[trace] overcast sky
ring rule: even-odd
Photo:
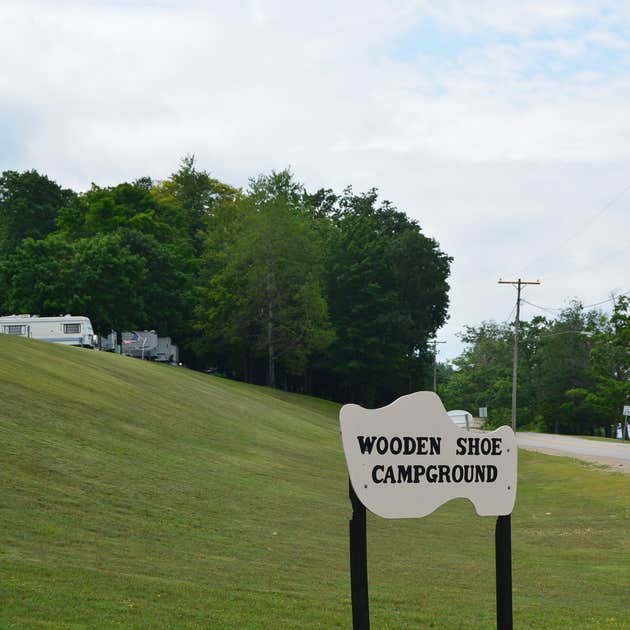
[[[246,187],[249,176],[289,166],[308,189],[379,188],[382,196],[419,221],[423,230],[453,257],[450,320],[441,333],[441,358],[453,358],[463,348],[456,335],[464,325],[513,317],[515,290],[496,284],[499,279],[541,280],[542,286],[528,288],[523,298],[547,309],[559,308],[575,297],[589,305],[630,289],[630,3],[601,1],[365,0],[301,2],[280,1],[61,0],[51,1],[1,0],[0,11],[0,170],[36,169],[65,186],[84,191],[92,181],[104,187],[146,175],[167,178],[187,152],[196,155],[199,166],[231,185]],[[523,319],[546,312],[524,304]]]

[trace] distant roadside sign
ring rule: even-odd
[[[487,418],[487,407],[480,407],[479,410],[479,417],[482,418]]]
[[[630,416],[630,405],[627,405],[623,407],[623,415],[626,416]]]

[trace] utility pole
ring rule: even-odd
[[[433,344],[433,353],[434,357],[433,370],[433,391],[437,393],[437,344],[442,343],[446,343],[446,341],[438,341],[435,339],[429,342]]]
[[[511,284],[517,288],[517,294],[514,339],[513,379],[512,390],[512,408],[511,417],[512,429],[516,434],[516,412],[517,390],[517,378],[518,356],[519,327],[521,292],[522,285],[540,285],[540,281],[522,281],[520,278],[516,281],[507,281],[499,280],[499,284]]]

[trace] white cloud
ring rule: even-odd
[[[630,230],[629,197],[624,197],[566,248],[553,249],[630,182],[630,124],[626,112],[630,94],[628,40],[622,35],[630,23],[630,12],[606,2],[363,2],[302,4],[256,0],[244,4],[211,2],[67,2],[5,2],[0,5],[0,134],[0,168],[36,168],[74,188],[86,188],[93,181],[105,186],[144,175],[167,177],[183,154],[195,152],[201,166],[234,185],[245,186],[249,175],[290,164],[308,187],[380,187],[384,196],[419,219],[424,229],[455,257],[449,339],[462,324],[507,317],[514,297],[495,285],[499,277],[524,270],[545,281],[535,292],[540,303],[556,306],[572,294],[594,303],[612,287],[629,288],[623,266],[624,235]],[[419,24],[442,28],[443,41],[462,39],[453,49],[423,49],[405,58],[393,52],[395,42]],[[459,346],[451,343],[446,348],[450,356]],[[606,64],[606,54],[615,55],[613,64]]]
[[[557,0],[553,2],[538,0],[524,2],[499,0],[440,0],[442,1],[430,4],[428,11],[444,28],[454,28],[464,32],[475,33],[482,29],[508,34],[521,36],[552,29],[567,30],[578,21],[596,18],[604,3],[591,2],[586,3],[575,0]]]

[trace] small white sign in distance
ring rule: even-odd
[[[630,416],[630,406],[624,406],[623,409],[623,415],[626,416]]]
[[[493,432],[473,432],[458,428],[449,418],[439,397],[433,392],[418,392],[400,398],[384,408],[371,410],[352,404],[344,405],[340,412],[341,436],[351,482],[356,494],[367,509],[384,518],[410,518],[426,516],[451,499],[466,498],[472,502],[478,515],[485,516],[511,515],[515,502],[517,478],[517,446],[515,436],[511,428],[504,426]]]
[[[480,407],[479,410],[479,417],[482,418],[487,418],[487,407]]]

